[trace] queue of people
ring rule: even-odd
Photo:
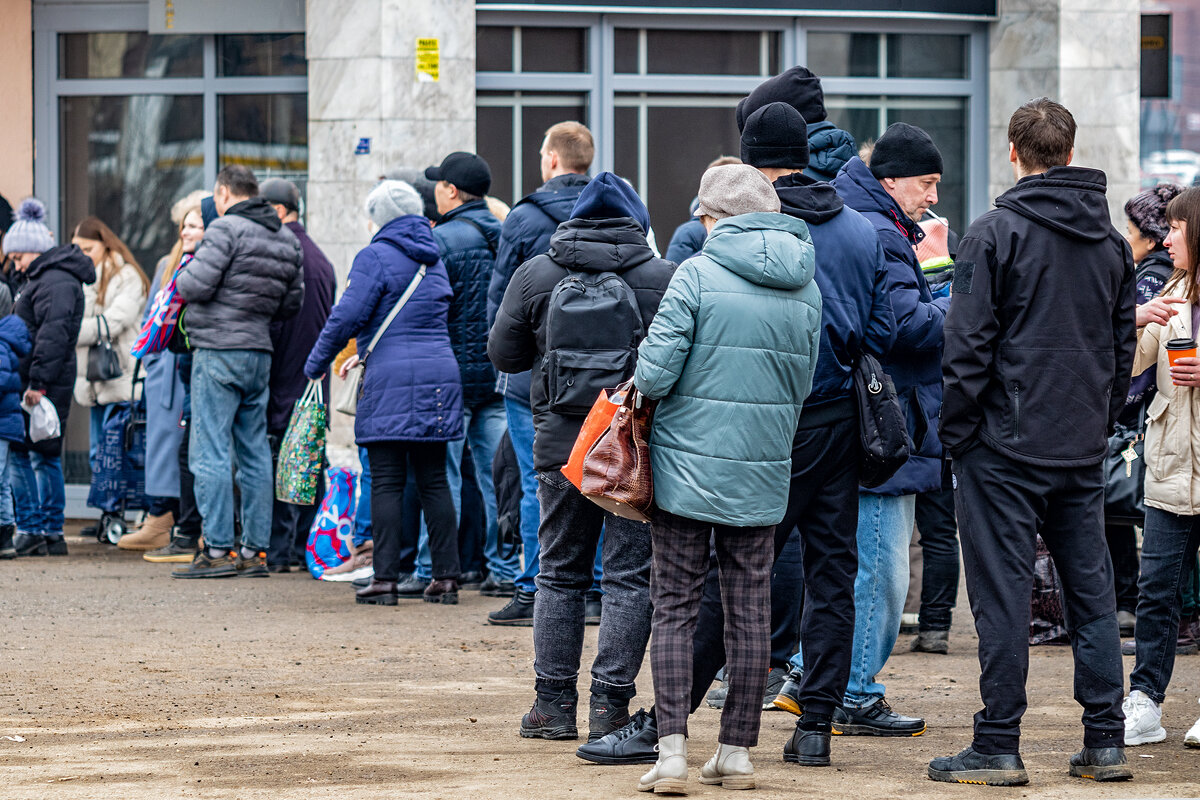
[[[73,229],[72,244],[55,246],[38,201],[26,200],[3,240],[15,313],[0,320],[0,555],[64,555],[61,436],[34,439],[27,411],[46,400],[65,424],[72,396],[90,410],[93,446],[114,406],[131,401],[134,370],[146,372],[149,514],[118,543],[186,579],[264,577],[293,567],[316,510],[273,500],[273,467],[294,404],[309,384],[359,371],[354,429],[362,470],[352,565],[356,604],[395,606],[407,598],[454,606],[464,590],[509,599],[487,622],[533,628],[533,705],[514,727],[526,739],[580,739],[578,686],[585,625],[599,624],[581,758],[597,764],[652,764],[635,788],[664,795],[688,793],[688,718],[704,701],[723,709],[716,751],[699,772],[700,783],[752,789],[762,710],[776,707],[797,717],[781,758],[802,768],[832,765],[834,735],[922,736],[928,721],[892,709],[880,677],[900,634],[914,527],[927,539],[932,570],[913,651],[947,653],[960,545],[979,645],[981,708],[965,750],[929,762],[932,781],[1017,786],[1030,781],[1020,755],[1036,540],[1041,536],[1058,567],[1083,719],[1082,745],[1066,765],[1072,776],[1103,781],[1132,778],[1124,747],[1163,741],[1161,710],[1177,650],[1196,624],[1185,612],[1200,544],[1193,446],[1200,292],[1200,188],[1156,187],[1129,200],[1126,237],[1110,223],[1104,173],[1072,164],[1077,129],[1068,109],[1043,97],[1014,111],[1007,132],[1015,185],[956,242],[948,288],[931,287],[922,263],[945,164],[933,137],[916,125],[895,122],[864,152],[829,120],[819,77],[797,66],[764,82],[737,106],[741,158],[721,157],[702,174],[692,216],[659,257],[647,208],[629,182],[607,171],[589,178],[596,143],[586,126],[569,120],[548,128],[539,151],[543,185],[508,210],[489,198],[491,168],[476,154],[455,151],[428,169],[392,172],[364,198],[371,235],[335,304],[333,267],[301,225],[298,187],[233,165],[220,172],[211,197],[187,196],[172,212],[179,239],[150,280],[113,232],[92,216]],[[621,385],[655,407],[648,443],[656,503],[647,524],[612,514],[590,501],[562,471],[597,395]],[[886,480],[867,481],[863,470],[864,391],[858,368],[869,357],[886,373],[910,449]],[[1106,519],[1106,462],[1117,423],[1145,431],[1144,449],[1123,456],[1145,462],[1143,543],[1128,520]],[[170,347],[135,363],[128,351],[155,303],[173,289],[184,305]],[[647,648],[656,704],[630,712]],[[109,374],[94,371],[94,351],[106,343],[121,355]],[[1125,697],[1121,635],[1131,635],[1135,665]],[[1200,721],[1184,741],[1200,748]]]

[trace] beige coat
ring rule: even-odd
[[[76,402],[85,407],[129,401],[131,396],[133,372],[135,360],[129,351],[140,333],[141,321],[147,298],[136,266],[123,263],[119,255],[113,255],[121,267],[108,284],[104,305],[97,303],[98,278],[96,283],[83,285],[85,308],[77,346],[77,377],[74,393]],[[88,351],[91,346],[97,344],[104,331],[104,325],[98,321],[101,315],[107,323],[110,340],[121,359],[123,375],[110,381],[92,383],[86,379]]]
[[[1155,364],[1158,390],[1147,411],[1145,452],[1146,461],[1145,502],[1148,506],[1179,515],[1189,516],[1200,515],[1200,389],[1174,386],[1170,377],[1166,343],[1175,338],[1192,338],[1192,303],[1183,303],[1173,307],[1179,312],[1165,326],[1153,323],[1140,330],[1133,374],[1137,375]],[[1182,286],[1171,286],[1162,295],[1178,297],[1183,295]]]

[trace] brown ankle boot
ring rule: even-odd
[[[445,604],[458,604],[458,582],[453,579],[433,580],[426,588],[423,594],[423,600],[427,602]]]
[[[154,550],[164,547],[170,542],[170,534],[174,524],[174,515],[170,512],[155,516],[148,516],[137,530],[129,533],[121,537],[117,544],[120,549],[140,552]]]

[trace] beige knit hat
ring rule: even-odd
[[[699,191],[699,201],[695,216],[706,215],[718,220],[723,218],[756,212],[779,212],[781,208],[779,199],[770,181],[756,168],[743,164],[730,164],[710,168],[702,176]]]

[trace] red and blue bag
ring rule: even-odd
[[[174,274],[167,284],[156,294],[146,320],[131,351],[132,356],[139,359],[149,354],[164,351],[176,331],[177,323],[184,301],[177,289]],[[185,254],[181,260],[179,269],[183,269],[194,257],[190,254]]]
[[[347,468],[329,468],[327,472],[327,489],[310,532],[306,548],[306,561],[310,574],[316,579],[321,579],[325,571],[341,564],[351,558],[351,541],[353,536],[358,474]]]

